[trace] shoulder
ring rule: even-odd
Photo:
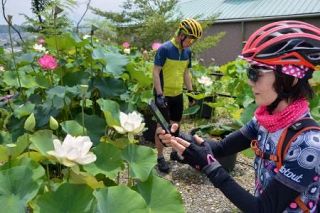
[[[255,139],[257,137],[258,129],[259,129],[259,125],[256,118],[254,116],[250,121],[243,126],[240,130],[244,136],[245,135],[247,138],[251,139]]]
[[[320,130],[315,129],[311,129],[311,130],[304,131],[297,137],[295,141],[293,141],[293,145],[300,145],[304,147],[310,147],[315,148],[320,150]]]

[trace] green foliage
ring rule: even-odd
[[[14,54],[16,60],[11,60],[7,53],[0,51],[1,59],[4,71],[0,72],[1,81],[0,94],[0,131],[0,204],[11,212],[22,212],[26,211],[39,212],[142,212],[162,212],[166,210],[184,212],[181,196],[171,183],[157,176],[154,170],[156,163],[156,154],[154,149],[138,145],[136,134],[140,134],[144,127],[143,121],[136,127],[140,132],[130,132],[131,126],[125,126],[129,120],[124,121],[123,114],[145,110],[152,95],[152,63],[148,61],[137,51],[130,54],[124,54],[122,49],[109,43],[106,45],[100,42],[94,36],[81,38],[77,34],[70,32],[68,27],[58,24],[60,15],[54,14],[53,5],[49,4],[40,14],[45,18],[42,25],[35,20],[33,27],[41,33],[44,41],[40,47],[29,41],[24,48],[24,52]],[[46,55],[52,56],[57,66],[44,66],[39,61]],[[78,148],[67,157],[63,155],[69,154],[72,143]],[[77,160],[81,148],[81,154],[86,156]],[[126,127],[126,132],[122,132],[117,129]],[[159,206],[160,202],[169,207]],[[52,129],[53,118],[56,122]],[[66,143],[71,137],[73,142]],[[94,156],[93,161],[86,161]],[[167,192],[169,196],[162,196]]]
[[[123,10],[120,13],[103,11],[97,8],[93,8],[94,13],[109,19],[116,28],[118,36],[117,40],[120,42],[127,41],[133,42],[139,47],[150,49],[152,43],[156,41],[162,42],[168,40],[174,33],[182,17],[174,15],[176,3],[179,1],[175,0],[153,0],[149,1],[143,0],[128,0],[122,6]]]

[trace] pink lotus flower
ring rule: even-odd
[[[44,55],[40,58],[39,58],[38,62],[42,69],[49,70],[53,70],[57,68],[58,64],[57,65],[57,61],[52,55],[46,54]]]
[[[130,47],[130,43],[129,42],[125,42],[122,44],[123,48],[128,49]]]
[[[158,42],[154,42],[152,45],[152,50],[156,51],[161,45],[162,44]]]

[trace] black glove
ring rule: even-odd
[[[166,108],[167,107],[167,103],[166,98],[162,95],[157,95],[156,100],[156,105],[161,108]]]
[[[209,145],[206,141],[200,144],[202,145],[198,145],[194,143],[191,143],[190,146],[186,148],[182,155],[187,163],[194,168],[205,173],[207,175],[208,175],[214,170],[222,166],[220,164],[214,157],[213,154]]]

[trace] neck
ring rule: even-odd
[[[272,114],[274,114],[284,110],[289,104],[286,100],[281,100],[277,106],[272,112]]]
[[[175,39],[175,43],[179,46],[179,49],[183,49],[183,47],[181,45],[181,40],[180,36],[177,36],[173,39]]]

